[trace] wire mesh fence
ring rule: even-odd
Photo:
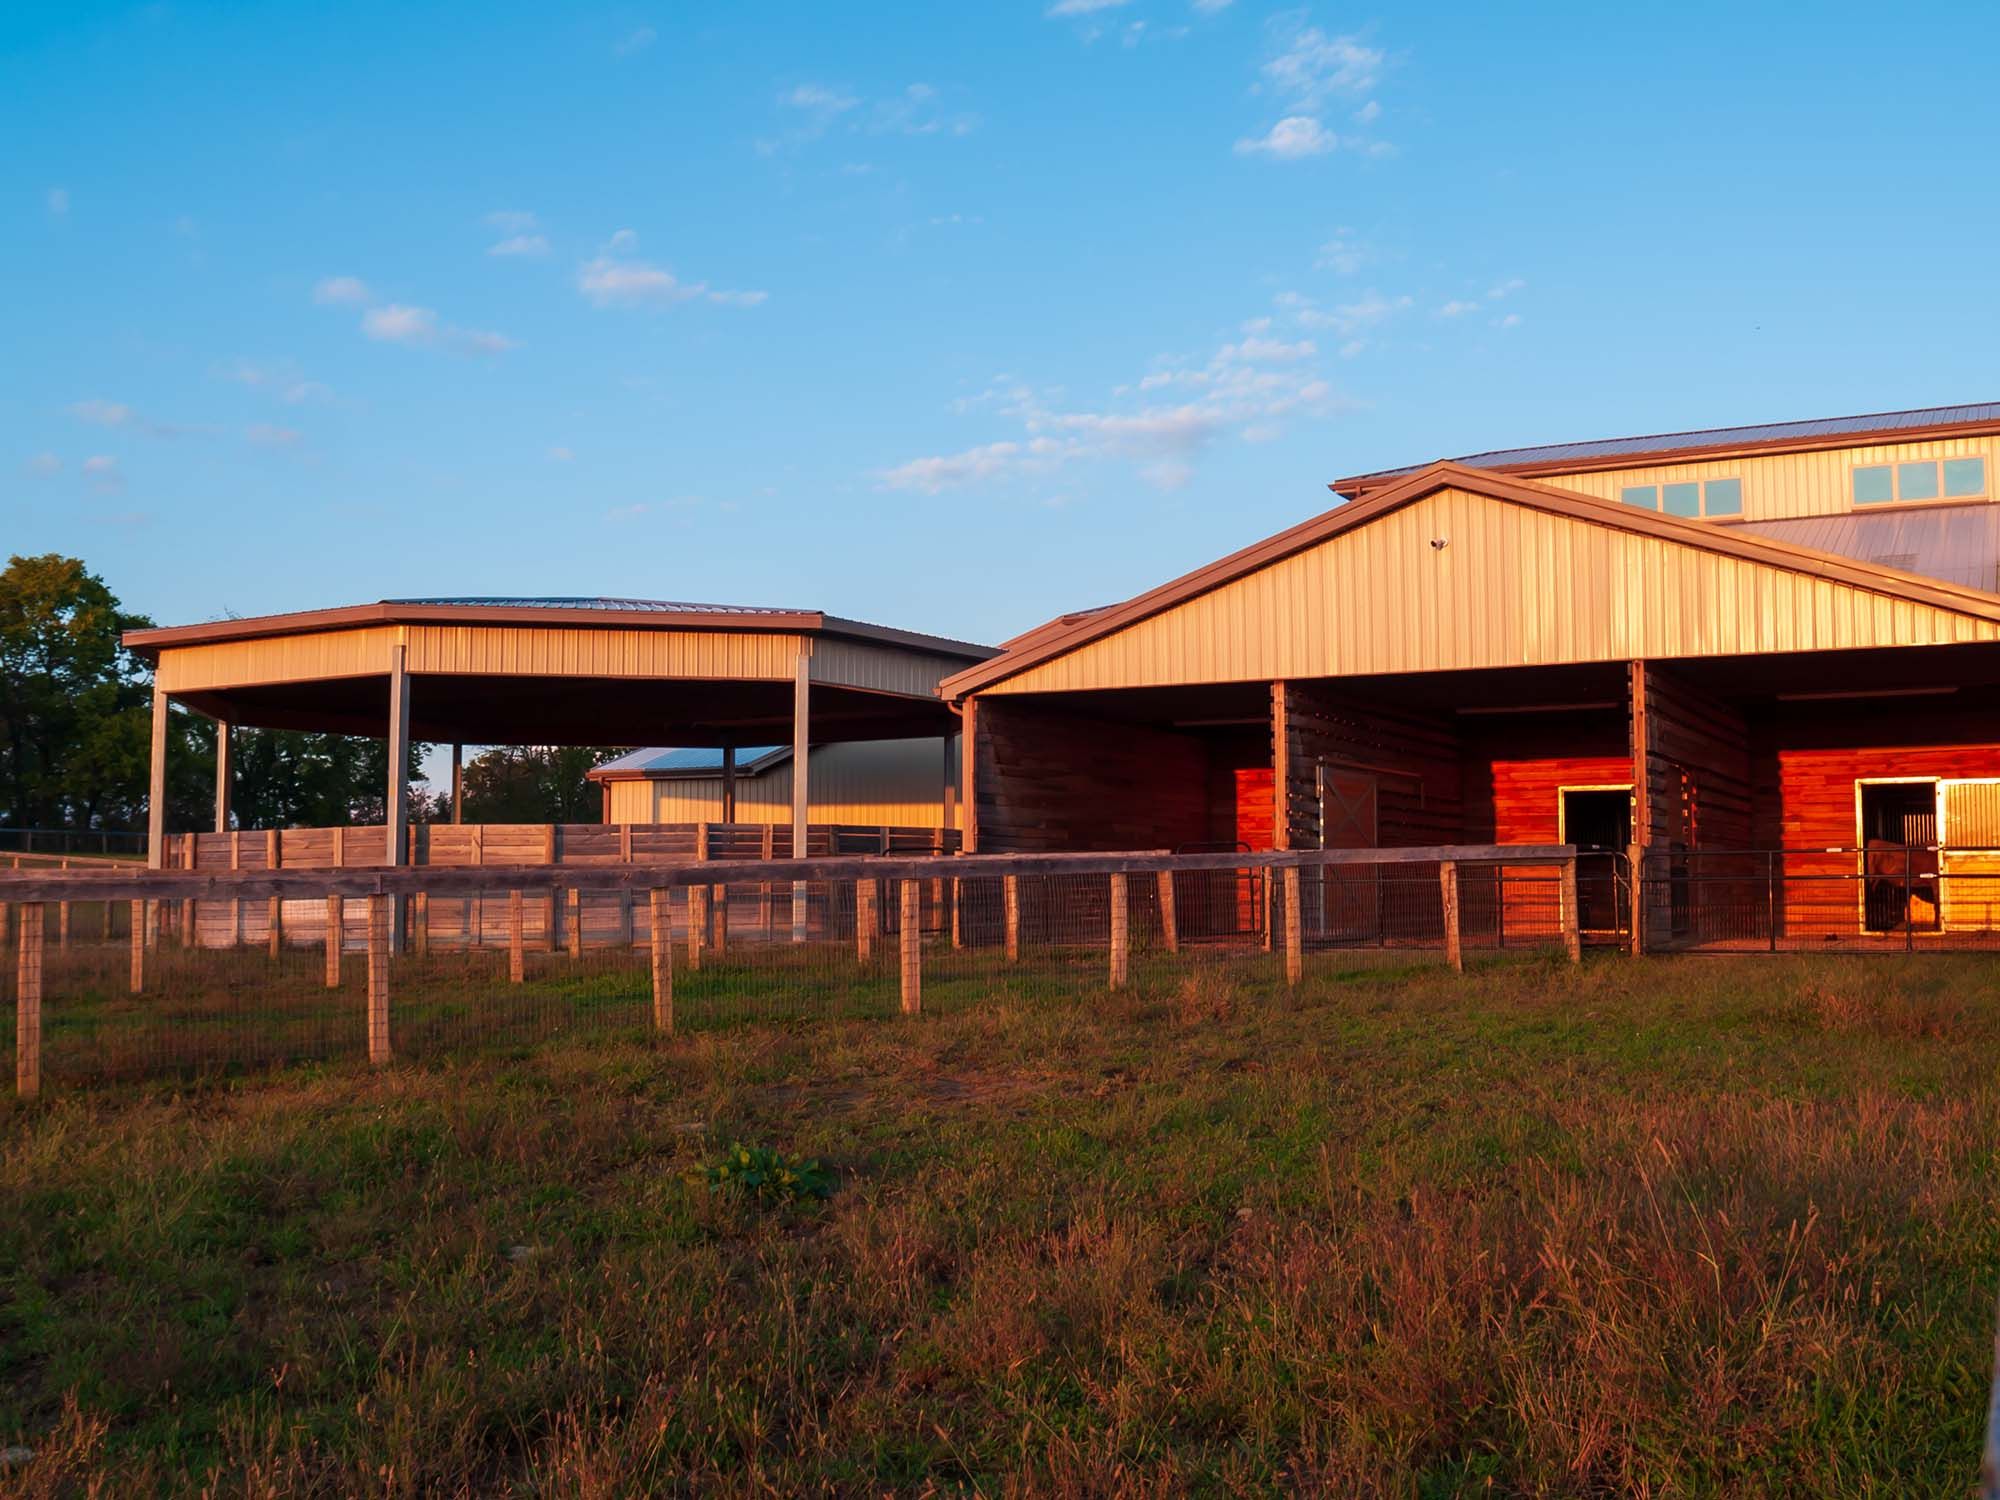
[[[1207,855],[876,857],[569,870],[553,877],[547,869],[33,873],[0,876],[0,1011],[20,1090],[264,1068],[302,1062],[437,1057],[472,1049],[528,1046],[556,1036],[642,1036],[761,1022],[887,1017],[1017,1002],[1072,1002],[1120,988],[1168,992],[1224,965],[1282,983],[1362,954],[1461,961],[1464,950],[1577,941],[1578,883],[1567,849],[1490,851],[1384,850],[1248,855],[1236,866]]]
[[[1644,915],[1646,946],[1659,950],[1722,951],[1976,951],[2000,948],[2000,849],[1887,843],[1858,848],[1751,851],[1667,850],[1650,855],[1644,864]]]

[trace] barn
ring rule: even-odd
[[[2000,595],[1995,595],[1986,474],[2000,408],[1979,408],[1485,455],[1338,482],[1345,504],[1122,604],[1057,619],[947,679],[942,689],[963,716],[968,845],[984,852],[1068,848],[1300,848],[1572,841],[1597,856],[1580,897],[1586,929],[1649,947],[1858,940],[1902,944],[2000,928],[2000,723]]]

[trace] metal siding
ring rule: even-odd
[[[236,686],[387,674],[390,647],[398,637],[398,626],[378,627],[162,648],[156,671],[157,684],[170,694]]]
[[[936,828],[941,820],[946,757],[941,738],[925,738],[830,745],[812,751],[809,792],[811,822]],[[720,776],[611,782],[611,822],[714,822],[722,819],[722,785]],[[753,778],[738,777],[736,815],[738,822],[790,824],[792,769],[788,763]]]
[[[963,659],[822,636],[815,641],[810,670],[812,682],[935,700],[940,680],[968,665]]]
[[[758,680],[790,680],[801,638],[794,634],[741,632],[665,631],[541,627],[478,627],[409,625],[410,671],[432,673],[648,678],[653,677]]]
[[[1448,488],[981,691],[1003,693],[1295,678],[2000,639],[2000,625],[1788,570]]]
[[[1625,486],[1658,484],[1675,481],[1739,477],[1743,480],[1743,520],[1752,521],[1844,514],[1891,514],[1898,506],[1856,509],[1851,505],[1849,471],[1853,466],[1926,459],[1979,457],[1987,459],[1989,494],[1995,481],[1992,438],[1967,438],[1904,444],[1880,444],[1811,452],[1791,453],[1547,476],[1543,483],[1616,503]]]

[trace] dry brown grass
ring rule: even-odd
[[[1216,970],[1065,1005],[1013,998],[942,1020],[751,1029],[648,1047],[555,1046],[526,1058],[304,1075],[199,1091],[68,1097],[0,1116],[0,1439],[36,1450],[0,1487],[19,1494],[1131,1494],[1962,1494],[1975,1470],[2000,1234],[2000,998],[1978,962],[1757,959],[1337,976],[1322,964],[1300,995]],[[687,1175],[730,1139],[766,1141],[832,1162],[841,1186],[827,1205],[761,1209]]]

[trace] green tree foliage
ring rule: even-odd
[[[0,576],[0,753],[6,798],[0,824],[22,827],[131,827],[143,801],[148,751],[150,689],[144,670],[119,643],[123,632],[152,622],[123,610],[109,588],[79,560],[52,554],[31,558],[13,556]]]
[[[501,823],[598,822],[602,806],[600,789],[586,780],[586,772],[623,752],[615,748],[525,746],[492,748],[474,757],[464,765],[465,821]]]
[[[107,585],[78,560],[52,554],[34,558],[12,557],[0,581],[0,827],[130,830],[144,828],[150,764],[151,673],[121,645],[122,632],[151,625],[149,618],[125,611]],[[234,806],[238,827],[328,826],[384,821],[388,746],[381,740],[299,732],[239,729],[234,732]],[[177,830],[213,826],[215,728],[213,720],[178,709],[169,718],[167,772],[168,827]],[[427,747],[412,744],[408,771],[414,783]],[[412,811],[420,816],[431,804],[419,789],[412,794]]]

